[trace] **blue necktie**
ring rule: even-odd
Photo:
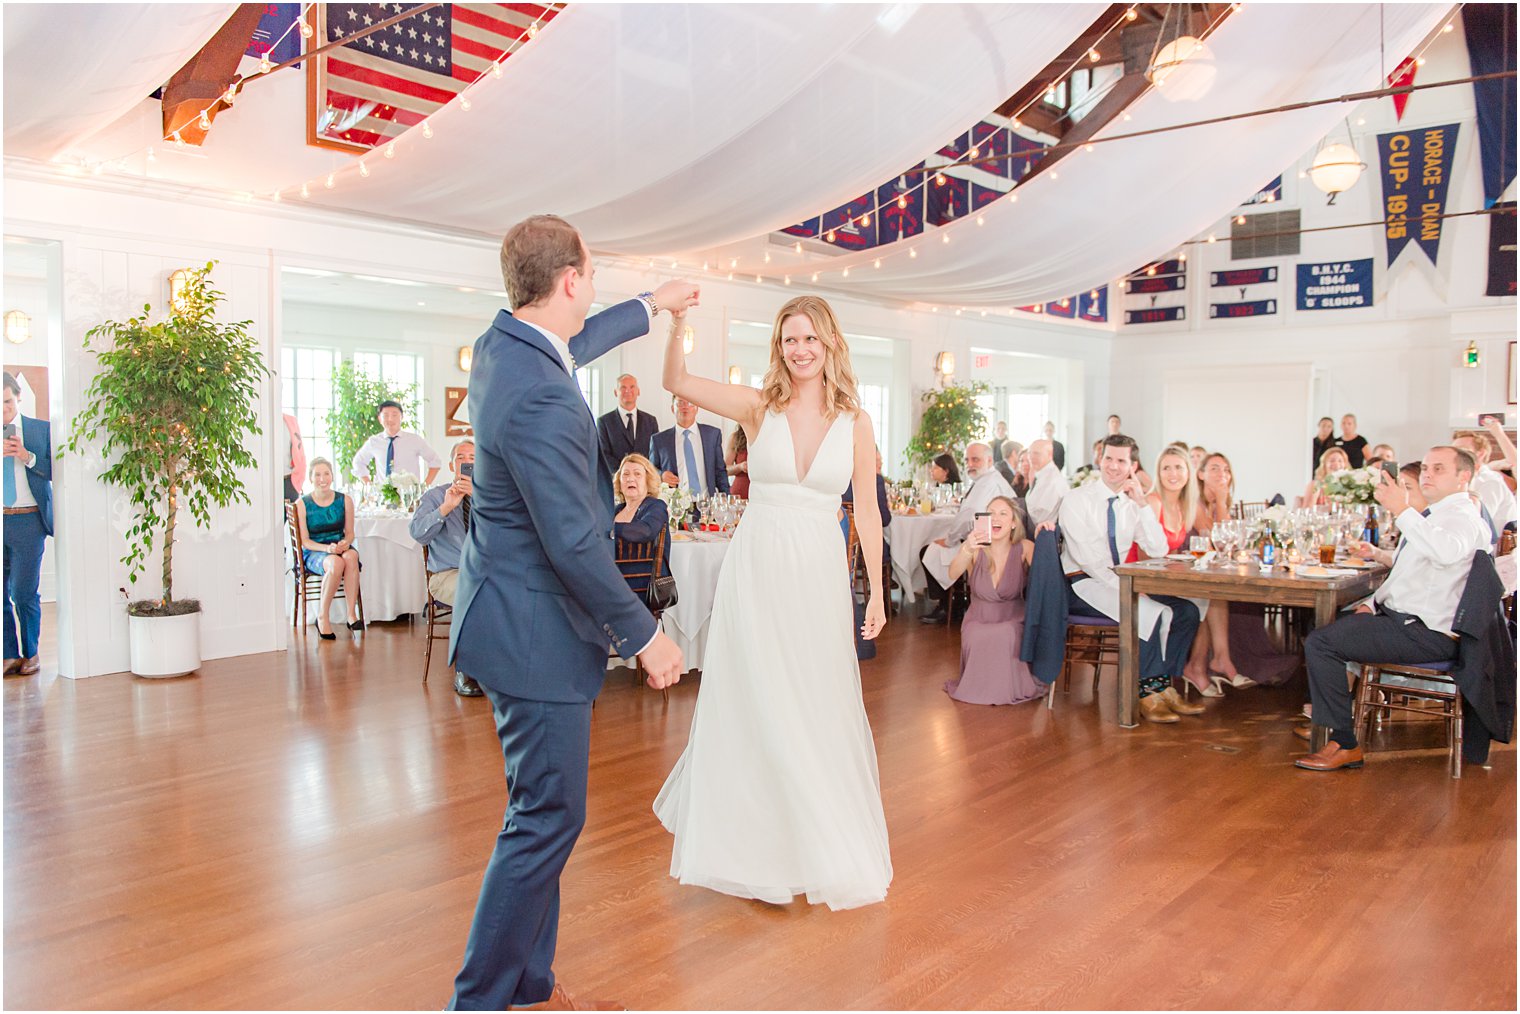
[[[3,466],[4,478],[3,483],[4,507],[13,507],[16,501],[15,459],[5,459]]]
[[[703,482],[698,470],[692,441],[691,430],[684,430],[684,456],[687,469],[687,474],[689,487],[694,495],[701,496],[704,490]]]
[[[389,442],[387,450],[385,465],[385,475],[391,476],[394,460],[394,446],[397,436],[388,437]]]
[[[1107,506],[1107,539],[1113,565],[1117,566],[1120,562],[1116,539],[1116,523],[1115,504],[1118,498],[1116,495],[1108,499]]]

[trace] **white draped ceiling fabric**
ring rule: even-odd
[[[4,40],[4,153],[49,160],[116,121],[171,77],[214,36],[239,4],[233,3],[174,4],[164,3],[84,4],[55,3],[5,3],[3,10]]]
[[[822,272],[820,283],[882,297],[956,306],[1002,308],[1063,298],[1112,281],[1203,233],[1339,125],[1351,110],[1344,104],[1331,105],[1103,144],[1066,156],[1055,173],[1040,174],[985,210],[983,226],[970,217],[910,241],[918,256],[910,258],[900,244],[799,264],[801,259],[748,269],[751,274]],[[1218,71],[1210,91],[1196,102],[1170,102],[1153,89],[1130,106],[1131,122],[1114,121],[1096,135],[1100,138],[1378,88],[1386,75],[1452,12],[1450,4],[1247,4],[1227,18],[1208,39]]]
[[[858,196],[950,140],[1022,87],[1103,12],[1104,4],[573,4],[504,65],[501,79],[486,78],[469,93],[469,111],[456,102],[433,115],[434,137],[425,141],[416,127],[398,141],[395,159],[368,156],[369,179],[351,169],[338,174],[334,189],[312,187],[312,203],[493,233],[530,214],[551,211],[572,220],[595,251],[644,255],[715,246],[770,232]]]

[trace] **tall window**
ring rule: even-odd
[[[1044,388],[1017,389],[1009,394],[1007,400],[1007,410],[1008,432],[1012,438],[1026,444],[1043,435],[1043,426],[1049,418],[1049,394]]]
[[[356,351],[353,357],[354,364],[359,369],[388,384],[401,387],[409,391],[406,398],[407,410],[404,425],[412,429],[421,430],[423,423],[422,397],[424,378],[423,356],[411,353]]]
[[[331,348],[284,346],[281,353],[282,409],[298,420],[308,463],[318,457],[332,459],[332,449],[327,434],[327,415],[332,405],[333,392],[331,376],[339,361],[338,350]],[[305,477],[300,477],[296,484],[300,487]]]
[[[582,396],[593,416],[599,416],[603,410],[603,371],[600,365],[593,365],[578,367],[575,372],[575,377],[581,392]]]
[[[890,452],[888,415],[889,407],[889,388],[884,385],[861,384],[857,389],[862,409],[868,413],[872,421],[877,446],[882,449],[884,467],[887,463]]]

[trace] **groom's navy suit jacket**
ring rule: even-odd
[[[592,701],[602,685],[609,643],[624,658],[634,656],[654,635],[657,627],[647,608],[629,588],[614,562],[611,478],[601,462],[596,426],[577,386],[546,337],[503,310],[474,346],[468,396],[476,444],[471,525],[461,557],[449,656],[459,669],[492,689],[525,700],[568,703]],[[567,342],[577,363],[588,363],[618,345],[648,332],[648,315],[639,300],[629,300],[588,319],[582,332]]]

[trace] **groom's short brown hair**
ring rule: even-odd
[[[500,256],[503,279],[512,310],[537,303],[551,294],[560,272],[568,266],[585,271],[585,252],[579,233],[566,221],[556,215],[535,215],[511,227],[503,240]]]

